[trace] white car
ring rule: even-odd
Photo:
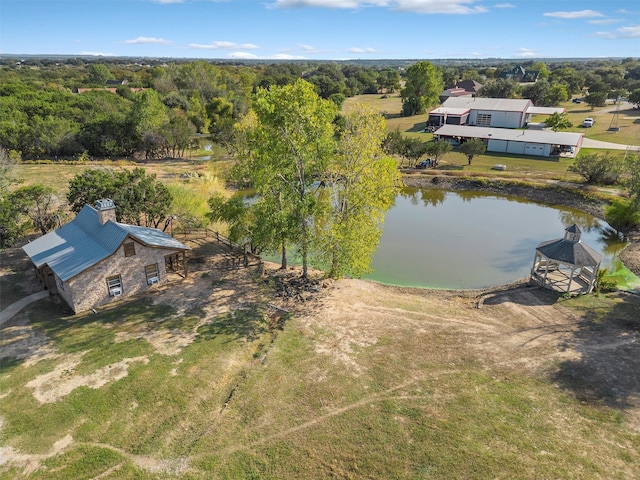
[[[595,122],[594,119],[589,117],[589,118],[584,119],[583,123],[582,124],[583,127],[588,128],[593,126]]]

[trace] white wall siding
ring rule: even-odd
[[[507,149],[508,141],[504,140],[500,140],[490,139],[488,142],[487,151],[506,153]]]

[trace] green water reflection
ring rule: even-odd
[[[372,264],[374,272],[366,277],[381,282],[395,285],[453,289],[483,288],[510,283],[528,276],[536,246],[543,241],[562,237],[567,226],[576,223],[583,232],[582,241],[604,255],[603,266],[615,271],[617,255],[627,242],[605,222],[584,212],[563,207],[548,207],[515,197],[505,197],[475,192],[452,192],[430,189],[406,189],[397,197],[394,205],[387,213],[384,226],[384,233]]]

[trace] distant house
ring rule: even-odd
[[[536,82],[539,76],[539,72],[534,70],[527,70],[521,66],[516,66],[510,70],[506,70],[501,72],[498,77],[504,79],[510,79],[516,81],[520,83],[529,83]]]
[[[471,97],[475,96],[483,85],[473,80],[466,80],[462,81],[459,81],[454,84],[450,86],[440,94],[439,98],[442,104],[447,98],[454,97]]]
[[[109,303],[118,299],[147,291],[155,285],[166,284],[168,271],[174,271],[183,277],[187,275],[186,253],[190,248],[158,229],[125,224],[116,222],[115,205],[110,199],[97,201],[95,208],[86,205],[71,222],[27,244],[23,248],[33,264],[37,277],[51,294],[58,293],[75,313]]]

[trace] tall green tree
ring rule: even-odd
[[[107,80],[113,79],[113,76],[110,70],[106,65],[102,64],[92,64],[89,68],[89,75],[87,79],[88,83],[93,85],[102,86],[106,85]]]
[[[133,128],[138,138],[138,148],[145,153],[146,158],[154,157],[162,147],[163,141],[161,130],[169,121],[168,110],[160,100],[156,90],[145,90],[136,94],[131,110],[129,114],[128,121]]]
[[[321,176],[325,171],[335,149],[333,121],[337,113],[337,108],[333,102],[321,99],[314,90],[314,86],[303,80],[298,80],[294,84],[257,90],[254,102],[255,122],[248,124],[242,138],[246,138],[247,146],[239,149],[242,175],[246,176],[262,201],[272,205],[280,205],[281,215],[291,219],[291,223],[281,224],[283,230],[274,234],[283,246],[291,243],[295,245],[302,260],[303,277],[307,278],[313,219],[318,209],[317,192]],[[296,228],[289,228],[292,223]]]
[[[521,87],[515,80],[499,78],[498,79],[485,83],[478,93],[478,97],[499,98],[518,98],[521,92]]]
[[[429,108],[433,107],[439,103],[439,96],[442,92],[444,88],[444,84],[441,73],[432,63],[426,61],[422,61],[414,64],[407,69],[405,80],[405,87],[401,90],[402,106],[402,115],[407,116],[422,114]]]
[[[640,108],[640,88],[634,90],[629,94],[628,101],[633,104],[636,108]]]
[[[156,179],[156,174],[147,175],[144,169],[136,167],[133,171],[124,170],[116,172],[110,169],[89,169],[77,175],[70,181],[67,199],[73,212],[79,212],[85,204],[94,205],[97,200],[104,198],[111,198],[116,205],[116,212],[117,220],[121,222],[157,228],[164,230],[169,227],[169,220],[172,202],[172,197],[166,186]]]
[[[426,148],[426,152],[432,160],[432,164],[433,168],[437,168],[438,165],[444,155],[449,152],[452,151],[453,147],[450,143],[444,140],[435,140],[431,142],[428,142]]]
[[[607,97],[607,93],[602,91],[596,91],[592,92],[585,96],[585,102],[592,107],[590,108],[605,106]]]
[[[563,130],[571,128],[573,125],[566,112],[561,113],[555,112],[545,121],[546,128],[551,128],[555,133],[559,130]]]
[[[344,128],[339,139],[337,152],[326,173],[326,187],[321,194],[329,200],[316,218],[315,224],[318,234],[316,251],[322,263],[330,265],[329,276],[336,278],[346,275],[359,277],[370,271],[370,262],[379,243],[385,212],[392,204],[398,191],[401,180],[394,161],[383,154],[382,145],[386,130],[384,118],[368,107],[360,106],[346,115]]]
[[[54,192],[53,188],[39,184],[19,187],[8,196],[9,202],[11,202],[20,214],[28,217],[34,228],[40,231],[43,235],[58,226],[61,206]]]
[[[476,156],[484,154],[486,151],[486,146],[482,140],[478,138],[474,138],[466,141],[460,146],[460,152],[467,157],[468,165],[471,165],[473,158]]]

